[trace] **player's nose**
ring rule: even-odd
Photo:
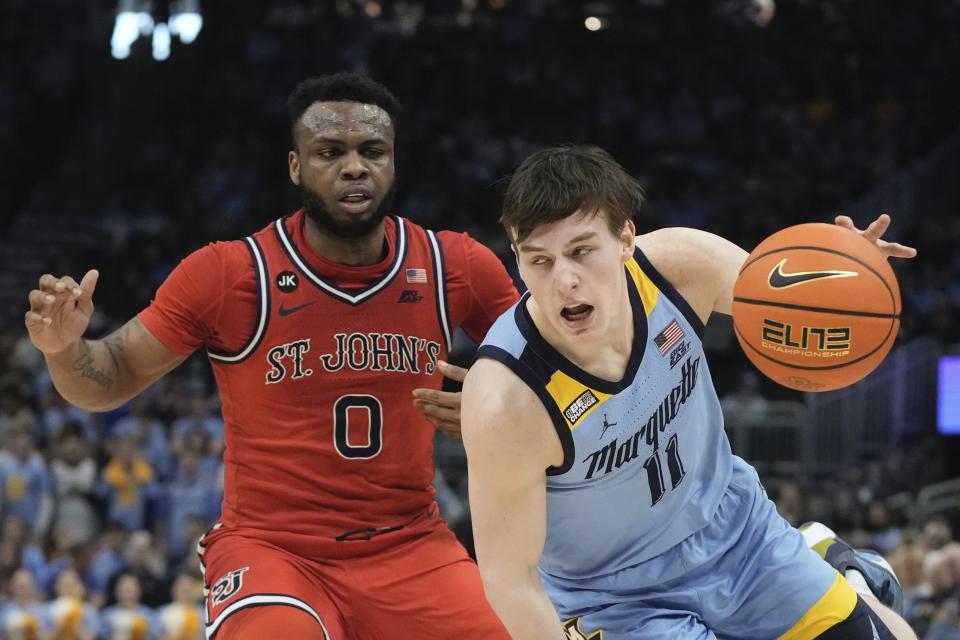
[[[557,263],[555,271],[555,280],[558,290],[562,295],[573,291],[577,289],[580,280],[579,275],[574,265],[569,264],[562,260]]]
[[[357,152],[349,152],[344,155],[340,169],[340,176],[345,179],[354,180],[367,177],[368,173],[368,169],[362,156]]]

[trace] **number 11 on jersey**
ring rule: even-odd
[[[657,504],[666,492],[659,453],[656,449],[643,464],[647,474],[651,497],[651,506]],[[685,471],[679,454],[677,434],[673,434],[669,440],[666,447],[667,466],[671,481],[671,490],[676,488],[682,481],[685,475]]]

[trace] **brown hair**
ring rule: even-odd
[[[506,191],[500,220],[513,243],[521,242],[541,225],[561,220],[579,211],[586,215],[604,210],[609,228],[614,235],[619,234],[625,222],[631,219],[643,202],[643,190],[639,183],[607,152],[597,146],[566,145],[538,151],[523,161],[511,178]]]

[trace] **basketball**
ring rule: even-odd
[[[777,383],[796,390],[819,392],[842,388],[861,380],[877,367],[891,349],[898,332],[901,306],[899,287],[892,269],[878,248],[855,232],[834,224],[810,223],[790,227],[773,234],[758,245],[743,264],[734,287],[733,319],[736,336],[746,355],[759,370]]]

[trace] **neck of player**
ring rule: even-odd
[[[305,220],[304,233],[305,239],[316,252],[327,260],[347,266],[367,266],[379,263],[386,258],[388,251],[384,230],[386,221],[382,221],[366,235],[355,238],[345,238],[332,233],[322,228],[307,216]]]
[[[567,359],[581,369],[596,377],[613,382],[618,382],[622,379],[632,352],[634,329],[633,313],[626,287],[622,286],[616,293],[616,303],[610,307],[610,318],[603,327],[594,328],[588,336],[572,336],[555,331],[550,324],[544,320],[535,300],[531,300],[530,310],[531,316],[544,338]]]

